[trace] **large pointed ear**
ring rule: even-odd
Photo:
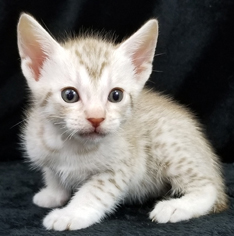
[[[120,45],[120,50],[124,50],[123,51],[131,60],[135,68],[135,73],[141,77],[143,77],[140,75],[144,75],[144,80],[147,80],[151,72],[152,68],[152,63],[154,56],[157,41],[158,35],[158,21],[155,19],[151,19],[153,20],[150,20],[146,23],[135,33],[129,38]]]
[[[40,72],[45,61],[47,59],[58,49],[59,45],[45,30],[34,18],[27,14],[23,13],[20,18],[18,24],[17,30],[18,44],[19,53],[21,58],[21,65],[23,73],[27,79],[32,79],[38,81],[40,77]]]

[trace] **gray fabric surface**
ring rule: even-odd
[[[188,221],[174,224],[170,223],[166,224],[158,224],[151,222],[148,218],[148,214],[155,201],[150,201],[143,205],[126,205],[120,206],[116,213],[109,216],[102,222],[83,230],[78,231],[64,232],[46,231],[42,225],[42,220],[49,209],[42,209],[32,204],[32,197],[42,185],[41,174],[38,172],[30,170],[29,166],[21,162],[13,161],[11,162],[4,162],[0,163],[0,235],[17,236],[58,235],[62,236],[69,235],[132,235],[158,235],[162,236],[167,235],[173,235],[177,236],[188,235],[192,236],[225,235],[229,236],[234,235],[234,164],[224,164],[224,171],[227,187],[227,192],[230,198],[230,206],[228,210],[222,213],[209,215]]]

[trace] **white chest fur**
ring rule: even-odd
[[[98,145],[86,145],[75,139],[64,138],[58,131],[57,127],[55,128],[53,124],[45,120],[40,126],[35,127],[35,119],[38,119],[36,114],[31,114],[24,134],[25,144],[25,148],[27,151],[28,157],[34,166],[41,168],[48,168],[52,170],[56,176],[58,176],[62,184],[67,187],[72,189],[77,188],[89,178],[96,174],[111,170],[119,169],[121,165],[121,162],[130,162],[131,157],[129,149],[129,144],[120,137],[110,136],[103,138],[103,142]]]

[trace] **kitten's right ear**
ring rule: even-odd
[[[20,18],[18,24],[17,30],[18,44],[19,53],[21,58],[21,65],[24,76],[28,79],[33,79],[38,81],[40,77],[40,72],[42,68],[43,64],[60,46],[47,32],[34,18],[27,14],[23,13]]]

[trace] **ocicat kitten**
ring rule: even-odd
[[[227,208],[227,199],[218,159],[202,132],[198,123],[189,111],[169,98],[158,93],[147,90],[144,86],[152,71],[152,66],[158,35],[158,22],[154,19],[150,20],[128,39],[117,45],[99,36],[83,36],[60,43],[53,39],[35,19],[27,14],[22,14],[18,24],[18,45],[22,70],[31,93],[31,105],[26,114],[26,122],[22,134],[22,143],[27,157],[34,166],[42,170],[45,186],[33,197],[33,202],[40,207],[55,208],[43,220],[44,228],[61,231],[85,228],[99,222],[106,216],[114,211],[121,202],[128,201],[144,201],[150,197],[162,197],[170,192],[172,197],[157,202],[149,215],[150,219],[159,223],[176,222],[186,220],[213,212],[219,212]],[[175,194],[181,197],[173,198]]]

